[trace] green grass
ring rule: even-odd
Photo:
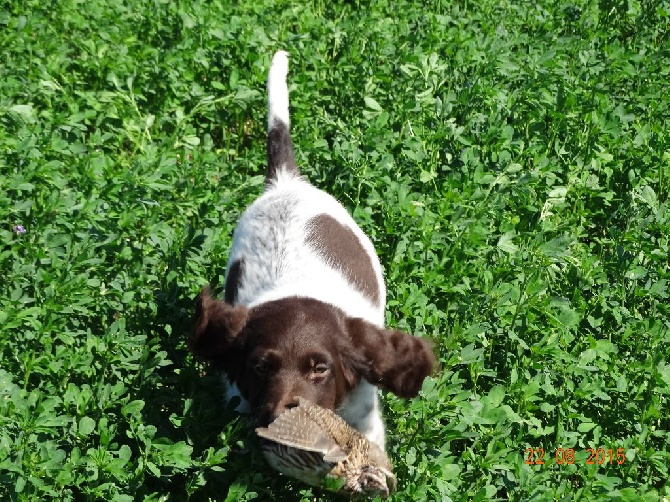
[[[389,285],[387,323],[433,340],[442,366],[413,401],[384,396],[389,451],[400,482],[394,500],[655,500],[670,495],[670,207],[670,2],[663,0],[581,0],[410,2],[385,0],[292,3],[207,1],[9,0],[0,7],[0,498],[4,500],[328,500],[330,495],[277,475],[265,465],[249,425],[223,404],[219,379],[193,360],[185,346],[195,293],[209,281],[220,288],[235,220],[262,189],[265,149],[265,75],[273,51],[289,50],[294,142],[304,174],[341,200],[376,244]],[[588,447],[623,452],[626,461],[588,465]],[[526,465],[526,448],[545,449],[544,465]],[[574,464],[556,463],[556,449],[575,449]]]

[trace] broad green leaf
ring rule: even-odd
[[[85,416],[80,419],[78,426],[78,432],[82,435],[87,436],[93,432],[96,425],[95,420],[89,417]]]
[[[366,107],[371,109],[375,111],[381,112],[382,108],[378,102],[373,98],[368,96],[367,95],[364,99],[364,100]]]
[[[508,232],[502,235],[501,235],[496,246],[501,250],[509,254],[513,254],[517,252],[519,248],[513,241],[516,234],[513,232]]]

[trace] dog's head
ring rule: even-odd
[[[362,378],[402,397],[416,397],[425,377],[431,373],[435,357],[426,341],[400,331],[383,329],[361,319],[349,318],[337,308],[313,299],[294,297],[268,302],[249,309],[212,298],[206,287],[196,300],[196,320],[189,347],[196,356],[210,362],[227,374],[231,382],[235,382],[262,425],[267,425],[283,411],[297,405],[296,397],[302,397],[325,408],[336,409]]]

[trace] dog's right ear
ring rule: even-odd
[[[188,343],[189,348],[194,355],[200,359],[208,361],[219,367],[226,369],[229,358],[235,359],[232,348],[239,334],[245,326],[248,315],[248,309],[242,305],[233,305],[211,297],[209,286],[205,286],[196,299],[194,328]]]

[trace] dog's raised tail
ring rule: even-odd
[[[287,82],[288,64],[288,53],[284,51],[277,51],[274,56],[269,70],[267,83],[268,101],[267,167],[266,180],[266,185],[272,184],[278,177],[282,173],[294,176],[300,175],[295,159],[290,133],[289,110],[289,98]]]

